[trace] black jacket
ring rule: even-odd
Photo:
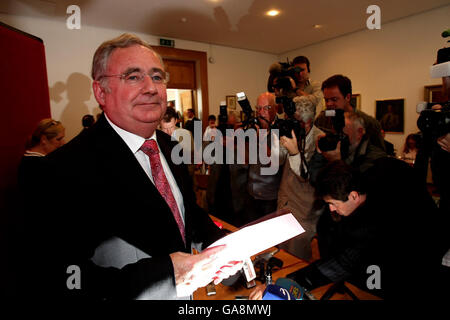
[[[317,229],[321,259],[290,276],[311,289],[328,283],[346,280],[371,293],[390,299],[399,299],[409,297],[418,297],[419,286],[436,284],[439,280],[439,270],[442,257],[446,250],[442,225],[443,218],[439,214],[432,198],[411,167],[402,161],[392,158],[383,158],[376,161],[373,167],[366,172],[363,180],[366,191],[367,201],[349,216],[336,218],[328,213],[323,214],[319,220]],[[381,289],[369,290],[366,282],[371,274],[367,268],[372,265],[379,266],[381,273]]]
[[[176,144],[163,132],[157,131],[158,142],[183,196],[185,211],[186,247],[183,242],[172,212],[125,143],[102,116],[86,134],[80,135],[48,156],[44,174],[48,186],[42,189],[50,203],[44,203],[40,212],[27,215],[27,240],[24,245],[34,251],[32,256],[42,273],[45,294],[59,297],[172,299],[176,296],[173,268],[169,254],[178,251],[190,252],[192,244],[208,245],[223,235],[204,211],[197,206],[191,180],[185,165],[174,165],[171,161],[171,150]],[[130,260],[125,266],[103,265],[95,264],[92,259],[98,248],[106,245],[113,240],[119,240],[121,244],[135,249],[136,257],[126,258]],[[80,266],[82,286],[80,290],[68,290],[66,283],[70,275],[66,269],[72,265]],[[113,247],[110,253],[123,261],[125,253]]]

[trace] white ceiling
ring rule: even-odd
[[[76,4],[81,8],[81,24],[139,32],[167,38],[176,38],[276,54],[280,54],[318,42],[330,39],[366,28],[366,21],[369,16],[365,11],[370,4],[377,4],[381,9],[381,28],[385,23],[449,4],[450,0],[343,0],[339,1],[325,0],[156,0],[13,0],[0,0],[0,12],[11,14],[43,17],[62,20],[68,16],[66,10],[69,5]],[[264,12],[271,9],[278,9],[281,13],[275,17],[267,17]],[[319,30],[312,27],[317,24],[324,25]]]

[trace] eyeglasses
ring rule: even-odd
[[[132,86],[141,84],[144,80],[146,75],[148,75],[154,84],[167,84],[169,81],[169,73],[159,69],[155,69],[148,73],[142,71],[138,71],[126,72],[122,74],[110,75],[103,75],[98,78],[98,80],[107,77],[117,77],[124,81],[127,84]]]
[[[267,111],[271,109],[272,107],[269,105],[265,105],[267,106],[256,106],[256,110],[258,111],[262,110],[262,109]]]

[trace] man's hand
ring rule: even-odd
[[[336,149],[325,152],[326,151],[321,151],[322,155],[330,162],[342,159],[340,149],[341,143],[340,140],[337,144]]]
[[[444,151],[449,152],[450,152],[450,133],[447,133],[447,134],[437,139],[437,142]],[[437,104],[431,107],[434,110],[441,110],[443,105]]]
[[[437,142],[444,151],[449,152],[450,152],[450,133],[447,133],[447,134],[443,136],[438,138],[437,141]]]
[[[208,249],[197,255],[193,255],[181,252],[178,252],[170,254],[174,270],[177,293],[178,297],[188,296],[194,292],[197,289],[205,286],[213,280],[216,285],[223,280],[234,274],[242,268],[242,261],[237,261],[223,262],[218,256],[219,252],[225,249],[225,245]]]
[[[282,136],[280,139],[281,145],[287,149],[289,153],[290,157],[291,156],[298,154],[299,152],[297,139],[295,135],[294,130],[292,130],[291,135],[292,133],[292,138],[289,138],[285,136]]]
[[[330,162],[337,160],[341,160],[342,159],[340,150],[341,142],[342,141],[338,141],[337,145],[335,150],[325,151],[321,151],[318,145],[318,141],[326,135],[323,134],[321,135],[319,135],[317,140],[316,141],[316,150],[320,153]]]
[[[250,293],[249,298],[251,300],[262,300],[264,291],[265,291],[266,287],[265,283],[260,285],[256,286],[254,290]]]

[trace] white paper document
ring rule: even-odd
[[[220,239],[209,246],[212,247],[225,244],[227,246],[225,250],[220,253],[220,258],[228,259],[242,260],[292,238],[304,232],[305,231],[296,219],[291,213],[288,213],[241,229]]]

